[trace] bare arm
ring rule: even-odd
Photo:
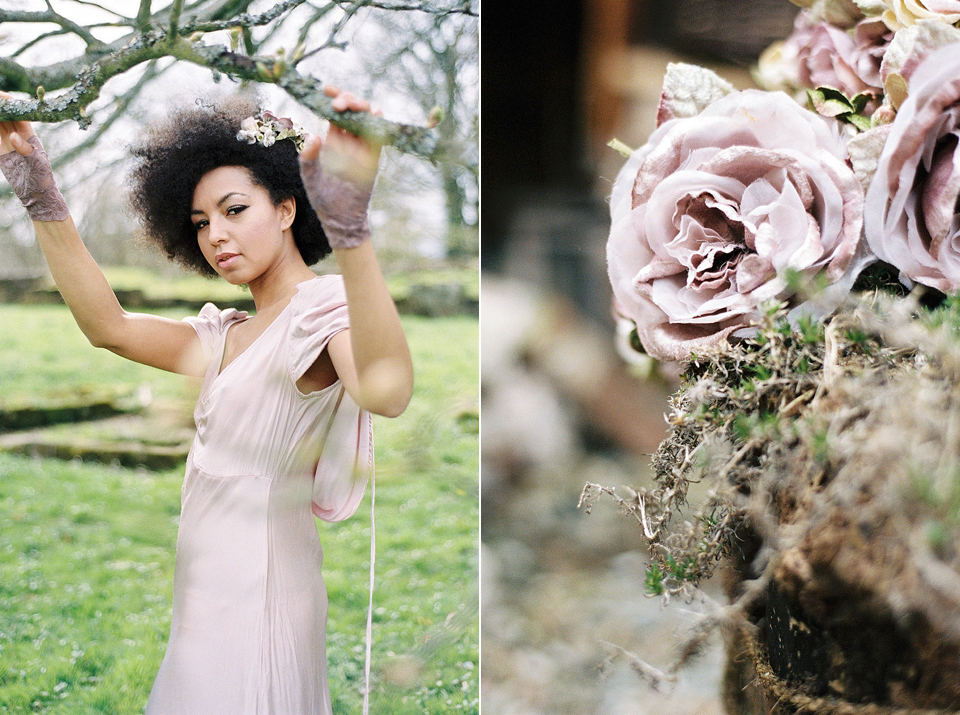
[[[386,286],[371,243],[367,241],[358,247],[335,251],[346,288],[350,329],[334,336],[329,344],[330,355],[341,381],[360,406],[375,413],[390,417],[398,416],[404,411],[412,395],[413,377],[412,361],[396,308]]]
[[[202,374],[199,341],[192,327],[182,322],[145,314],[129,313],[123,310],[100,269],[84,245],[73,221],[64,208],[65,217],[56,220],[40,220],[33,214],[36,236],[55,282],[79,327],[93,345],[106,348],[126,358],[163,369],[188,374]],[[0,156],[15,152],[27,156],[38,150],[28,142],[34,133],[28,122],[0,122]],[[50,215],[40,214],[45,219]]]
[[[84,245],[71,218],[64,221],[34,222],[37,238],[57,287],[83,333],[93,346],[105,348],[125,358],[172,372],[199,376],[203,374],[203,365],[198,336],[191,326],[183,322],[149,314],[127,312],[120,305],[105,276]]]
[[[403,412],[411,398],[413,386],[412,360],[396,307],[389,293],[373,248],[366,219],[366,205],[376,174],[380,148],[332,126],[324,142],[315,137],[308,141],[301,155],[305,183],[312,205],[319,215],[338,262],[346,290],[350,329],[333,337],[328,348],[334,367],[345,388],[360,406],[377,414],[393,417]],[[370,111],[369,103],[328,86],[325,91],[334,98],[334,108],[341,110]],[[322,168],[317,170],[310,166],[317,158]]]

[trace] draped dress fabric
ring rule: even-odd
[[[323,276],[297,285],[297,294],[254,343],[221,370],[226,335],[231,326],[246,319],[246,313],[205,305],[198,317],[185,319],[195,327],[209,364],[194,415],[197,431],[189,454],[183,488],[174,582],[173,615],[168,648],[147,703],[147,715],[329,715],[331,708],[326,669],[325,639],[327,598],[321,571],[322,550],[313,516],[332,522],[347,518],[357,509],[373,467],[371,416],[355,404],[339,381],[319,391],[303,395],[295,384],[336,333],[348,327],[345,294],[340,276]]]

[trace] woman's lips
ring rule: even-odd
[[[218,266],[222,268],[226,268],[233,264],[238,257],[238,254],[228,253],[221,253],[216,256],[216,262]]]

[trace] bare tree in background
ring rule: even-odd
[[[25,119],[42,123],[74,122],[88,131],[68,146],[52,153],[57,170],[103,146],[101,140],[113,125],[147,116],[167,73],[185,63],[208,69],[213,83],[226,77],[239,82],[276,86],[320,118],[329,119],[348,130],[380,141],[406,154],[426,160],[443,172],[478,173],[476,148],[461,140],[456,128],[405,125],[364,114],[334,112],[323,91],[324,79],[316,71],[322,57],[347,48],[355,28],[370,19],[391,27],[392,40],[401,45],[423,42],[423,26],[440,27],[457,18],[476,32],[478,0],[230,0],[140,0],[138,4],[125,0],[19,0],[5,0],[0,12],[0,89],[14,94],[15,100],[0,100],[0,120]],[[461,116],[437,101],[441,111],[457,119]],[[79,183],[101,171],[94,166]]]
[[[368,74],[374,78],[374,87],[388,85],[418,101],[425,114],[443,115],[437,130],[439,143],[465,160],[458,162],[441,162],[438,167],[444,197],[448,238],[446,252],[449,257],[476,254],[477,246],[479,202],[478,141],[479,108],[478,45],[477,18],[463,14],[437,14],[408,13],[392,17],[384,41],[390,49],[380,56],[369,55]]]

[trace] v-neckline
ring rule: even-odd
[[[321,277],[318,275],[313,278],[304,280],[296,284],[294,293],[283,307],[271,321],[251,343],[239,353],[228,363],[224,365],[228,333],[234,326],[252,319],[249,315],[232,323],[223,331],[220,343],[220,348],[213,381],[218,378],[244,355],[251,350],[290,308],[301,292],[302,287]]]
[[[226,356],[227,339],[230,331],[233,327],[252,319],[249,316],[232,323],[224,330],[221,342],[216,374],[214,379],[218,378],[235,363],[253,348],[254,348],[264,335],[271,330],[271,329],[286,312],[296,296],[294,295],[261,332],[247,346],[224,365],[224,360]]]

